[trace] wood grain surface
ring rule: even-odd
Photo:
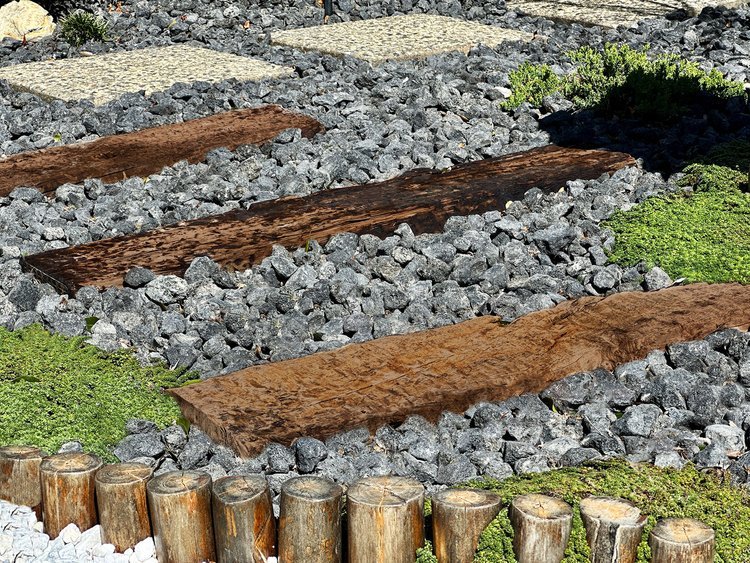
[[[70,293],[85,285],[104,287],[121,285],[126,272],[135,265],[148,268],[158,275],[182,275],[195,257],[207,256],[230,270],[244,270],[269,255],[274,243],[297,249],[312,239],[324,244],[335,233],[348,232],[388,235],[401,223],[408,222],[416,234],[441,230],[448,217],[503,209],[508,201],[521,198],[528,189],[535,187],[548,191],[559,190],[567,180],[595,178],[636,163],[632,157],[623,153],[548,146],[511,155],[459,165],[447,171],[417,170],[384,182],[325,191],[302,197],[290,197],[256,203],[248,210],[239,210],[181,223],[137,235],[113,238],[29,256],[21,260],[24,268],[64,293]]]
[[[222,146],[232,150],[243,144],[259,144],[270,140],[288,128],[300,128],[305,136],[311,137],[324,129],[316,119],[300,114],[283,110],[280,106],[270,105],[257,108],[236,110],[174,124],[155,127],[129,133],[103,137],[99,139],[17,154],[0,160],[0,196],[6,196],[18,186],[34,187],[47,194],[65,183],[79,183],[88,178],[98,178],[105,182],[114,182],[133,176],[148,176],[182,160],[195,163],[203,160],[208,152]]]
[[[435,419],[444,409],[459,412],[480,401],[502,400],[527,392],[538,392],[567,375],[600,367],[611,369],[622,363],[645,357],[651,351],[678,342],[702,338],[721,327],[747,326],[750,322],[750,287],[737,284],[697,284],[654,292],[628,292],[606,297],[588,297],[565,302],[552,309],[529,314],[506,326],[495,317],[483,317],[441,328],[405,335],[388,337],[295,359],[256,366],[169,391],[178,401],[185,417],[210,435],[245,456],[257,454],[270,441],[289,443],[298,436],[326,437],[364,424],[373,430],[381,424],[399,422],[414,413]]]

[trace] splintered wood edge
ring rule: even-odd
[[[645,521],[646,517],[642,515],[640,509],[629,501],[622,499],[607,497],[599,497],[591,496],[581,500],[579,505],[581,512],[597,520],[620,524],[637,525]]]

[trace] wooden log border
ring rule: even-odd
[[[41,495],[46,472],[85,475],[86,479],[138,485],[142,490],[144,481],[149,492],[149,503],[133,503],[127,494],[109,495],[107,510],[116,511],[120,502],[125,514],[131,514],[135,505],[140,523],[150,522],[151,529],[159,535],[161,556],[166,561],[193,563],[189,552],[218,563],[234,561],[265,562],[269,556],[277,556],[276,530],[279,526],[283,543],[298,542],[299,546],[286,545],[286,553],[296,553],[289,561],[316,560],[327,544],[333,544],[333,560],[337,561],[344,534],[362,540],[353,554],[350,541],[349,561],[382,561],[383,548],[391,549],[389,561],[413,563],[417,559],[415,546],[421,547],[425,532],[424,512],[425,488],[418,482],[398,477],[366,477],[349,486],[348,526],[338,525],[342,517],[341,487],[326,477],[306,476],[290,481],[287,491],[310,505],[293,508],[291,517],[309,518],[310,506],[324,504],[323,520],[330,520],[323,535],[318,526],[294,526],[294,534],[284,533],[284,523],[278,524],[270,505],[271,494],[264,476],[222,478],[213,483],[209,474],[201,471],[171,471],[154,477],[147,465],[133,463],[101,465],[96,457],[87,454],[57,454],[43,459],[41,477],[33,471],[3,474],[6,494],[1,499],[18,505],[38,490]],[[554,496],[521,495],[502,507],[499,497],[488,491],[453,489],[434,494],[433,507],[438,504],[438,518],[434,518],[434,535],[443,539],[440,563],[466,563],[467,550],[475,549],[479,528],[504,509],[509,513],[515,533],[522,541],[513,542],[519,560],[559,562],[568,543],[572,507]],[[699,520],[666,518],[659,521],[648,539],[654,554],[653,563],[706,563],[714,559],[714,531]],[[58,496],[50,507],[60,516],[63,513],[80,514],[81,506],[89,504],[95,487],[69,487],[68,494]],[[594,516],[609,522],[612,511],[623,506],[636,515],[632,518],[640,528],[644,519],[636,507],[623,499],[591,497],[582,501],[605,502],[615,508],[608,512],[588,507],[587,530],[590,530]],[[38,451],[37,448],[13,446],[0,451]],[[60,529],[67,524],[54,517],[53,526]],[[237,544],[238,539],[254,542],[251,547]],[[223,548],[214,553],[214,536]],[[396,538],[392,545],[383,545],[384,538]],[[238,530],[239,521],[254,528]],[[351,517],[354,508],[359,510],[357,517]],[[231,517],[224,513],[231,504]],[[367,550],[361,544],[373,545]],[[230,549],[227,540],[235,543]]]

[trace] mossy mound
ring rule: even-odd
[[[506,507],[515,496],[530,493],[543,493],[563,499],[574,507],[573,528],[564,563],[587,563],[590,555],[578,506],[581,499],[592,495],[609,496],[630,500],[639,507],[648,520],[638,555],[638,562],[650,561],[650,550],[647,544],[648,535],[658,519],[668,517],[687,517],[701,520],[716,531],[716,563],[747,563],[750,559],[750,491],[732,486],[714,475],[699,472],[691,465],[682,470],[664,469],[645,464],[636,466],[620,461],[582,467],[561,469],[543,473],[512,477],[504,481],[488,480],[470,482],[467,486],[495,491],[499,495]],[[474,563],[510,563],[515,561],[512,548],[513,531],[505,509],[500,514],[483,533]],[[421,549],[419,563],[435,563],[435,557]]]
[[[84,344],[82,338],[68,338],[50,334],[38,325],[12,332],[0,328],[0,445],[34,445],[53,453],[65,441],[80,440],[87,452],[97,453],[108,461],[115,461],[111,448],[124,437],[125,422],[130,418],[144,418],[166,426],[179,420],[181,415],[175,401],[162,392],[162,388],[179,385],[183,379],[180,372],[171,371],[161,366],[143,367],[126,351],[108,354],[93,346]]]
[[[650,267],[658,265],[674,279],[683,278],[689,282],[731,282],[750,283],[750,195],[746,191],[748,180],[747,168],[750,161],[750,144],[746,142],[735,142],[717,148],[701,160],[686,167],[679,185],[693,188],[693,192],[651,198],[625,212],[616,212],[605,225],[615,233],[615,245],[610,255],[610,260],[627,268],[643,261]]]
[[[576,66],[575,71],[566,76],[556,76],[549,65],[525,63],[509,75],[512,94],[501,106],[507,110],[513,110],[525,101],[538,107],[545,96],[558,92],[570,99],[576,108],[595,108],[606,114],[630,115],[657,120],[667,120],[678,115],[691,106],[699,103],[703,106],[715,101],[746,97],[743,83],[727,80],[716,68],[707,73],[696,63],[673,54],[661,54],[652,58],[647,53],[649,45],[638,51],[629,46],[608,43],[599,51],[587,46],[568,52],[567,56]]]

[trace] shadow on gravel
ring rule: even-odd
[[[750,106],[742,96],[728,99],[707,98],[666,121],[637,117],[607,114],[597,108],[580,110],[558,109],[539,119],[540,128],[549,134],[551,142],[560,146],[591,149],[595,148],[626,152],[643,161],[643,167],[647,170],[667,175],[680,170],[687,163],[696,161],[709,152],[715,145],[736,140],[750,140]]]

